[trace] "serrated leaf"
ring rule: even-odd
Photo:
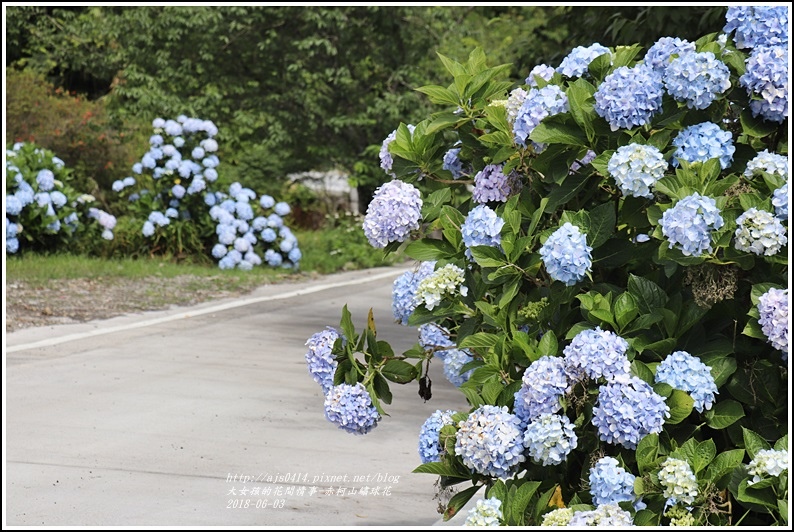
[[[706,469],[706,478],[712,482],[716,483],[723,477],[731,472],[735,468],[740,466],[744,458],[745,451],[742,449],[732,449],[718,454]]]
[[[666,401],[670,409],[670,416],[665,422],[665,424],[674,425],[679,423],[688,417],[692,411],[694,403],[693,398],[687,393],[681,390],[674,389],[670,396]]]
[[[712,428],[717,429],[722,429],[726,428],[745,416],[742,404],[732,399],[724,399],[717,403],[709,410],[704,413],[707,425]]]
[[[663,308],[668,301],[668,297],[664,290],[655,283],[645,278],[630,274],[628,284],[628,291],[633,295],[641,313],[645,314],[649,313],[658,308]]]
[[[380,370],[381,375],[392,382],[403,384],[410,382],[416,378],[417,374],[415,366],[407,362],[400,360],[389,360]]]
[[[716,455],[716,446],[713,441],[710,439],[705,441],[698,443],[693,454],[693,460],[691,464],[695,473],[696,474],[706,468]]]
[[[456,494],[456,495],[451,498],[443,515],[443,520],[447,521],[456,515],[465,504],[480,490],[480,486],[476,485]]]
[[[743,438],[745,449],[750,459],[754,459],[758,451],[769,449],[770,445],[764,438],[753,431],[745,427],[742,427]]]
[[[470,478],[471,475],[467,473],[462,473],[455,468],[447,464],[438,462],[428,462],[417,467],[411,472],[416,473],[425,473],[456,478]]]
[[[639,442],[635,451],[635,456],[640,473],[643,474],[656,466],[659,450],[659,439],[657,434],[651,433],[646,436]]]

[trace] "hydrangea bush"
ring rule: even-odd
[[[507,78],[509,66],[488,67],[484,51],[477,49],[463,63],[441,56],[453,82],[418,88],[440,109],[411,128],[401,123],[382,146],[391,188],[410,191],[369,207],[380,233],[372,245],[416,259],[418,266],[394,281],[393,318],[404,326],[419,328],[418,342],[400,355],[377,337],[372,312],[360,333],[345,306],[340,326],[348,342],[335,342],[333,386],[358,386],[381,416],[392,398],[388,383],[417,383],[421,399],[432,400],[428,368],[447,361],[451,352],[464,350],[471,359],[455,371],[467,378],[455,383],[470,405],[469,411],[449,412],[442,406],[419,428],[419,472],[440,477],[440,486],[457,490],[443,514],[448,519],[477,494],[482,498],[470,513],[470,524],[593,526],[662,525],[786,525],[788,518],[788,198],[788,115],[779,111],[789,88],[761,54],[788,45],[787,8],[730,7],[724,31],[690,42],[666,36],[652,46],[578,47],[559,65],[537,65],[515,82]],[[357,432],[368,430],[371,417],[363,416]]]

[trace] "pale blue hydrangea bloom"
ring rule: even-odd
[[[219,259],[223,257],[227,254],[227,248],[225,245],[218,243],[213,246],[211,253],[214,258]]]
[[[418,452],[422,463],[438,462],[445,451],[439,441],[440,430],[445,426],[453,425],[452,415],[457,412],[450,410],[436,410],[423,424],[420,430],[418,445]]]
[[[114,192],[120,192],[124,189],[124,185],[122,181],[121,180],[117,180],[112,183],[111,188]]]
[[[244,238],[236,238],[233,244],[234,248],[241,253],[245,253],[249,250],[251,246],[249,242]]]
[[[377,409],[373,405],[372,400],[366,389],[360,382],[354,385],[342,384],[331,388],[326,396],[325,403],[326,418],[348,432],[355,434],[366,434],[376,427],[380,419]]]
[[[469,212],[461,228],[462,239],[467,249],[465,253],[470,260],[473,260],[470,248],[474,246],[485,246],[500,247],[501,241],[501,237],[500,233],[505,223],[503,219],[497,215],[495,211],[486,205],[478,205]]]
[[[148,220],[144,222],[142,229],[142,233],[145,237],[149,237],[153,235],[155,231],[155,227],[153,223],[152,222]]]
[[[772,201],[776,217],[781,220],[787,220],[788,216],[789,196],[788,191],[789,185],[787,183],[774,191]]]
[[[60,169],[64,168],[65,164],[65,162],[61,159],[55,156],[53,156],[51,160],[56,169]]]
[[[535,128],[544,118],[569,111],[569,103],[565,92],[559,87],[555,85],[548,85],[540,89],[531,89],[527,94],[516,114],[513,125],[514,141],[521,146],[526,146],[529,137]]]
[[[661,464],[661,468],[658,474],[658,478],[663,487],[663,496],[667,498],[666,506],[673,505],[679,502],[689,505],[693,504],[697,495],[697,479],[691,467],[686,460],[669,457]]]
[[[172,195],[176,198],[179,199],[183,198],[186,192],[186,191],[185,187],[179,184],[172,186],[171,191]]]
[[[57,233],[61,230],[61,225],[60,220],[55,220],[46,226],[47,231],[51,233]],[[103,236],[104,238],[104,234],[103,232]],[[111,238],[112,240],[112,235]]]
[[[48,169],[43,169],[38,172],[36,179],[40,191],[51,191],[54,187],[55,181],[55,177],[52,171]]]
[[[789,56],[788,48],[777,46],[776,47],[755,49],[746,62],[746,72],[739,78],[740,85],[744,87],[751,98],[750,106],[753,116],[760,116],[765,120],[782,123],[788,116],[788,61]]]
[[[6,237],[7,239],[16,237],[19,231],[19,227],[17,223],[11,222],[6,216]]]
[[[247,252],[244,256],[244,260],[248,262],[254,266],[258,266],[262,264],[262,258],[252,249]]]
[[[205,168],[210,168],[215,169],[219,164],[219,158],[215,154],[204,158],[201,163]]]
[[[543,515],[542,527],[548,527],[557,526],[564,527],[568,525],[573,516],[574,510],[567,508],[557,508]]]
[[[205,150],[200,146],[195,146],[191,152],[191,157],[196,160],[199,160],[204,158],[205,154]]]
[[[713,158],[719,158],[722,170],[730,166],[735,150],[731,133],[721,129],[718,125],[711,122],[704,122],[686,128],[680,131],[672,141],[672,145],[677,148],[673,155],[672,165],[677,167],[679,165],[678,158],[691,163],[696,162],[705,162]]]
[[[313,378],[321,387],[324,394],[327,394],[333,386],[334,375],[338,366],[338,364],[332,352],[334,344],[340,336],[337,330],[332,327],[327,327],[323,331],[317,332],[310,337],[305,344],[309,347],[305,357],[309,372]]]
[[[451,148],[444,154],[442,168],[451,172],[453,179],[458,179],[463,176],[463,163],[459,158],[459,154],[462,148]]]
[[[275,241],[277,237],[276,232],[272,228],[266,227],[268,228],[263,229],[260,235],[263,241],[270,243]]]
[[[539,64],[534,67],[530,72],[525,81],[525,83],[531,87],[538,88],[538,84],[536,80],[536,76],[546,81],[550,81],[553,76],[555,72],[554,68],[546,64]]]
[[[698,358],[685,351],[676,351],[669,355],[656,367],[655,383],[666,383],[675,389],[687,392],[694,400],[694,408],[701,413],[705,410],[710,410],[715,400],[715,396],[718,392],[710,367],[706,365]]]
[[[157,147],[162,145],[164,141],[162,135],[157,134],[153,134],[149,139],[150,145]]]
[[[463,366],[472,361],[473,357],[465,350],[453,349],[444,351],[443,362],[443,369],[445,377],[455,386],[459,387],[463,384],[468,381],[473,371],[473,369],[461,374]]]
[[[143,166],[142,163],[138,162],[132,165],[132,171],[137,174],[141,174],[143,170]]]
[[[629,346],[627,341],[613,332],[597,328],[580,331],[563,351],[565,370],[569,378],[573,381],[578,381],[585,378],[596,379],[603,378],[610,382],[618,376],[628,375],[630,370],[630,363],[626,354]]]
[[[56,190],[50,193],[50,198],[53,204],[56,208],[60,208],[64,206],[67,202],[67,197],[61,192]]]
[[[363,225],[364,232],[370,244],[376,248],[384,248],[391,242],[403,242],[410,234],[420,226],[422,202],[419,190],[412,185],[399,180],[394,180],[378,187],[371,202],[368,206]]]
[[[218,147],[218,142],[211,138],[201,140],[200,145],[206,152],[213,152],[217,151]]]
[[[503,164],[495,165],[487,165],[475,175],[472,196],[475,202],[482,204],[490,202],[504,202],[508,200],[510,196],[516,193],[520,190],[520,182],[516,173],[512,172],[506,176],[503,172]]]
[[[206,189],[206,182],[199,176],[195,176],[191,182],[187,190],[187,194],[196,194]]]
[[[569,453],[577,447],[578,440],[574,425],[567,416],[563,415],[544,413],[528,424],[524,433],[524,446],[529,457],[544,466],[557,465],[564,462]]]
[[[598,506],[595,510],[585,511],[575,511],[567,526],[572,527],[594,526],[601,527],[623,527],[634,526],[631,514],[621,508],[616,504],[606,504]]]
[[[51,206],[48,210],[48,215],[54,215],[54,212],[51,207],[52,202],[50,194],[47,192],[39,192],[34,195],[34,200],[39,207]]]
[[[149,214],[148,221],[159,226],[164,226],[169,225],[170,221],[168,217],[164,214],[158,211],[154,211]]]
[[[547,271],[553,280],[561,281],[569,287],[584,279],[592,264],[591,247],[587,245],[586,235],[581,233],[578,227],[568,222],[554,231],[548,238],[539,251]]]
[[[621,502],[633,502],[636,498],[634,491],[634,484],[636,477],[620,466],[618,460],[612,457],[606,456],[597,461],[589,471],[589,482],[593,503],[597,505],[610,504],[617,504]]]
[[[161,147],[164,157],[181,159],[181,154],[176,148],[176,147],[171,144],[167,144]]]
[[[267,217],[268,221],[268,227],[275,229],[281,229],[284,225],[282,218],[278,214],[273,213]]]
[[[501,520],[504,518],[501,510],[501,500],[494,497],[486,499],[481,499],[477,500],[474,507],[470,509],[467,517],[463,526],[501,526]]]
[[[160,129],[164,127],[166,123],[164,119],[159,117],[155,118],[152,122],[152,127],[155,129]]]
[[[296,246],[291,249],[288,253],[287,257],[292,263],[297,264],[300,260],[302,257],[302,253],[298,247]]]
[[[787,449],[776,450],[770,449],[764,449],[758,451],[755,456],[746,467],[749,474],[753,475],[752,479],[748,481],[748,487],[760,481],[764,478],[773,477],[779,477],[782,472],[789,470],[789,454]]]
[[[216,170],[213,168],[208,168],[203,171],[204,176],[208,181],[213,182],[218,179],[218,174]]]
[[[483,475],[504,479],[510,477],[521,462],[525,461],[524,448],[524,441],[520,420],[508,411],[507,407],[501,407],[490,405],[482,405],[468,415],[467,419],[459,423],[455,446],[455,454],[461,457],[464,465],[474,472]]]
[[[625,66],[619,67],[607,76],[594,94],[595,104],[594,108],[597,114],[608,122],[612,132],[622,128],[629,129],[648,124],[654,115],[662,110],[662,101],[664,90],[661,75],[641,62],[632,68]]]
[[[171,119],[169,119],[164,123],[163,127],[166,134],[174,137],[178,136],[182,134],[182,128],[181,124]]]
[[[142,166],[148,169],[154,169],[157,165],[155,158],[149,153],[145,153],[141,162]],[[135,170],[135,167],[132,169]],[[140,172],[135,172],[138,173]]]
[[[565,76],[572,78],[580,77],[588,71],[589,64],[598,57],[604,54],[611,53],[608,47],[603,46],[598,43],[595,43],[589,46],[577,46],[564,58],[556,70]]]
[[[408,325],[408,320],[418,304],[416,297],[416,290],[420,282],[425,278],[433,273],[435,267],[436,261],[423,261],[416,270],[411,270],[407,271],[398,277],[393,283],[392,298],[392,310],[395,321],[404,325]]]
[[[238,269],[242,270],[243,271],[251,271],[253,268],[253,264],[248,261],[244,259],[237,264]]]
[[[639,378],[625,375],[616,377],[613,381],[599,387],[598,401],[593,410],[592,424],[597,428],[599,439],[611,444],[618,444],[628,449],[635,449],[638,442],[648,434],[661,432],[665,419],[670,416],[669,409],[663,397],[656,393],[649,384]]]
[[[18,252],[19,246],[19,241],[17,237],[15,237],[6,239],[6,251],[9,253],[14,254]]]
[[[608,172],[615,181],[622,193],[627,196],[653,198],[652,187],[661,179],[668,168],[668,164],[660,150],[653,146],[633,143],[619,147],[613,154],[608,163]]]
[[[427,323],[419,326],[419,343],[423,349],[428,351],[432,350],[434,354],[443,360],[447,351],[449,351],[442,348],[454,347],[456,344],[450,339],[450,335],[448,331],[439,325],[434,323]]]
[[[752,207],[736,218],[737,229],[735,231],[735,248],[740,251],[769,256],[777,254],[783,246],[787,245],[786,229],[779,219],[769,212]]]
[[[178,210],[174,208],[170,208],[166,209],[165,214],[168,218],[177,218],[179,215]]]
[[[665,86],[669,94],[677,101],[686,103],[687,107],[691,109],[706,109],[719,96],[727,91],[731,86],[729,69],[723,62],[718,60],[712,52],[701,52],[699,53],[686,53],[671,61],[664,73],[663,78]]]
[[[522,386],[514,395],[514,413],[524,422],[529,422],[544,414],[554,414],[562,407],[560,399],[568,390],[570,386],[565,370],[563,357],[543,356],[529,365],[524,372],[522,379]]]
[[[262,208],[267,209],[271,208],[276,204],[275,200],[272,196],[268,195],[262,195],[259,200]]]
[[[21,212],[23,208],[23,204],[16,195],[12,195],[6,194],[6,214],[13,216],[18,216]]]
[[[278,215],[283,217],[288,215],[292,210],[286,202],[277,202],[274,207],[274,212]]]
[[[185,142],[184,138],[180,136],[176,136],[172,141],[175,147],[180,148],[184,146]],[[177,134],[181,134],[181,125],[180,127],[180,133]]]
[[[419,304],[425,305],[428,310],[433,310],[441,301],[445,297],[454,295],[458,292],[465,297],[468,291],[467,287],[461,285],[465,280],[464,275],[464,271],[460,268],[453,264],[447,264],[420,281],[416,289],[416,293],[415,297]]]
[[[735,31],[734,40],[738,49],[783,45],[788,46],[788,8],[784,6],[734,6],[728,8],[726,15],[726,23],[723,30],[727,35]]]
[[[719,229],[725,224],[714,199],[696,192],[676,203],[674,207],[665,211],[661,220],[662,232],[669,242],[669,249],[676,245],[685,256],[699,256],[706,252],[713,252],[711,232]]]
[[[268,249],[265,253],[264,258],[267,263],[271,266],[276,267],[282,265],[283,261],[283,257],[279,253],[272,249]]]
[[[238,201],[235,206],[235,211],[237,215],[240,220],[250,220],[254,218],[254,214],[253,209],[248,202],[244,202]]]
[[[673,55],[679,56],[696,51],[695,44],[677,37],[673,38],[668,36],[659,39],[647,50],[644,60],[645,64],[661,74],[665,71],[671,60]]]
[[[749,161],[743,175],[746,177],[751,178],[764,172],[778,175],[788,180],[789,171],[788,168],[788,159],[786,156],[770,152],[767,148],[757,154],[754,158]]]
[[[760,297],[757,306],[759,314],[758,322],[771,345],[782,352],[784,361],[787,361],[788,349],[789,327],[788,323],[789,315],[788,289],[781,289],[772,287]]]

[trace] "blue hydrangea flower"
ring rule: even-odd
[[[728,8],[726,15],[726,23],[723,30],[727,35],[735,31],[734,40],[738,49],[749,48],[788,45],[788,8],[784,6],[734,6]]]
[[[152,125],[153,129],[160,129],[164,127],[166,122],[163,118],[157,117],[159,118],[155,118],[152,122]]]
[[[679,165],[678,158],[691,163],[696,162],[704,162],[714,158],[719,158],[722,170],[730,166],[735,150],[731,133],[721,129],[718,125],[711,122],[705,122],[684,128],[677,135],[671,143],[677,148],[673,155],[672,165],[677,167]]]
[[[455,454],[461,457],[464,464],[474,472],[482,475],[505,479],[514,473],[516,466],[525,460],[524,451],[524,441],[520,420],[508,411],[507,407],[499,407],[491,405],[482,405],[471,413],[466,420],[459,423],[455,446]]]
[[[784,361],[787,361],[788,347],[789,327],[788,323],[789,317],[788,289],[781,289],[773,287],[759,297],[757,308],[759,313],[759,317],[758,321],[761,326],[762,331],[771,345],[782,352]]]
[[[363,225],[364,232],[370,244],[376,248],[384,248],[391,242],[403,242],[410,234],[420,226],[422,202],[419,190],[412,185],[399,180],[394,180],[378,187],[371,202],[368,206]]]
[[[553,280],[561,281],[568,286],[572,286],[583,279],[592,266],[591,247],[587,245],[586,235],[581,233],[578,227],[568,222],[553,232],[540,249],[540,253],[547,271]]]
[[[691,109],[705,109],[720,95],[726,92],[730,87],[730,72],[727,65],[717,59],[712,52],[703,52],[699,53],[686,53],[673,60],[664,72],[663,79],[667,91],[677,101],[686,103],[687,107]]]
[[[739,79],[740,85],[744,87],[751,98],[750,103],[750,108],[754,116],[760,116],[766,120],[781,123],[788,117],[788,47],[775,46],[777,47],[755,49],[747,60],[745,73]]]
[[[123,190],[124,189],[124,185],[122,181],[121,180],[117,180],[115,181],[114,181],[111,187],[111,189],[115,192],[119,192]]]
[[[51,191],[54,187],[55,177],[52,171],[48,169],[43,169],[38,172],[36,179],[40,191]]]
[[[206,152],[214,152],[218,150],[218,142],[211,138],[201,140],[200,145]]]
[[[606,384],[599,387],[598,401],[593,410],[592,424],[597,428],[599,439],[611,444],[618,444],[628,449],[636,449],[637,443],[648,434],[661,432],[665,419],[670,416],[669,409],[663,397],[657,394],[648,383],[638,378],[623,375]]]
[[[453,179],[458,179],[464,175],[462,162],[459,158],[459,154],[462,148],[450,148],[445,154],[443,158],[443,164],[442,168],[451,172]]]
[[[50,215],[54,215],[54,211],[51,207],[52,200],[50,194],[47,192],[39,192],[34,195],[34,200],[39,207],[49,207],[47,214]]]
[[[578,511],[574,512],[567,526],[572,527],[594,526],[599,527],[623,527],[634,526],[631,514],[621,508],[616,504],[604,504],[598,506],[595,510],[583,511]]]
[[[527,140],[535,128],[544,118],[569,111],[569,103],[565,92],[559,87],[555,85],[548,85],[540,89],[531,89],[527,94],[516,114],[513,124],[514,141],[521,146],[526,146]]]
[[[265,253],[264,258],[265,260],[270,266],[275,267],[282,265],[283,261],[282,255],[272,249],[268,249]]]
[[[454,424],[452,417],[456,412],[451,410],[436,410],[423,424],[419,432],[418,452],[422,463],[438,462],[443,454],[444,450],[439,441],[440,430],[445,426]]]
[[[544,414],[554,414],[562,407],[560,399],[570,387],[567,374],[565,370],[563,357],[543,356],[529,365],[524,372],[522,379],[522,386],[514,395],[514,413],[524,422],[529,422]]]
[[[150,237],[154,234],[155,230],[155,226],[152,222],[148,220],[144,222],[142,229],[142,234],[146,237]]]
[[[686,460],[669,457],[661,464],[661,468],[658,474],[658,478],[663,487],[663,496],[668,498],[666,506],[675,504],[679,502],[689,505],[693,504],[697,495],[697,479],[691,467]]]
[[[546,64],[538,64],[530,72],[525,81],[525,83],[531,87],[537,88],[538,84],[536,78],[537,77],[549,82],[552,78],[556,69]]]
[[[6,194],[6,214],[13,216],[18,216],[21,212],[23,208],[23,204],[16,195],[10,194],[12,195]]]
[[[461,374],[463,366],[472,361],[473,357],[465,350],[454,349],[444,350],[443,363],[443,369],[445,377],[456,387],[460,387],[463,384],[468,381],[473,371],[473,369]]]
[[[596,506],[607,504],[617,504],[621,502],[633,502],[636,498],[634,492],[634,484],[636,477],[620,466],[618,460],[612,457],[606,456],[597,461],[594,466],[590,469],[589,476],[590,491],[593,502]]]
[[[772,201],[776,217],[781,220],[788,220],[788,214],[789,199],[788,188],[788,183],[785,184],[774,191]]]
[[[432,323],[427,323],[419,326],[419,343],[424,350],[429,351],[433,351],[433,354],[444,360],[447,351],[443,348],[454,347],[456,344],[450,338],[449,332],[438,324]]]
[[[658,366],[656,370],[655,383],[664,382],[676,389],[687,392],[694,400],[694,408],[701,413],[705,410],[710,410],[715,399],[714,397],[718,392],[710,367],[706,365],[698,358],[685,351],[676,351],[665,358]]]
[[[595,102],[594,108],[597,114],[608,122],[612,131],[624,128],[628,129],[648,124],[654,115],[662,110],[662,101],[664,90],[661,75],[643,63],[630,68],[626,66],[619,67],[607,76],[594,94]]]
[[[320,384],[324,394],[327,394],[333,386],[333,380],[338,364],[334,357],[332,350],[335,342],[340,336],[337,330],[328,326],[325,330],[313,334],[307,341],[308,350],[305,356],[309,372],[317,383]]]
[[[227,247],[224,245],[219,243],[214,245],[211,251],[212,256],[217,259],[224,257],[227,253]]]
[[[286,202],[277,202],[274,207],[274,212],[278,215],[283,217],[288,215],[292,210]]]
[[[648,50],[644,58],[644,63],[659,73],[662,74],[670,63],[673,55],[681,56],[691,52],[696,52],[695,44],[677,37],[673,38],[668,36],[658,39]]]
[[[743,175],[749,179],[764,172],[770,174],[776,174],[788,180],[789,171],[788,170],[788,157],[771,152],[765,149],[757,154],[754,158],[749,161]]]
[[[487,165],[475,175],[475,182],[472,197],[477,203],[484,204],[490,202],[504,202],[508,200],[511,195],[516,193],[520,188],[520,182],[517,175],[513,172],[506,176],[503,172],[503,165]]]
[[[271,208],[276,204],[275,200],[272,196],[268,195],[262,195],[259,200],[262,208],[267,209]]]
[[[418,303],[424,305],[429,310],[433,310],[445,297],[454,295],[458,292],[463,296],[467,295],[468,291],[467,287],[461,285],[465,280],[463,270],[455,265],[450,263],[435,271],[420,281],[417,286],[415,296]]]
[[[499,247],[501,243],[501,237],[500,233],[505,223],[503,219],[497,215],[495,211],[486,205],[478,205],[469,212],[461,228],[462,239],[466,247],[466,255],[471,261],[473,258],[470,248],[474,246],[486,246]]]
[[[148,216],[148,221],[159,226],[164,226],[169,225],[170,221],[168,217],[164,214],[158,211],[154,211]]]
[[[604,331],[600,327],[580,331],[563,351],[565,370],[569,378],[573,381],[578,381],[586,378],[595,379],[604,378],[609,382],[620,376],[628,375],[630,370],[630,363],[626,354],[629,346],[627,341],[611,331]]]
[[[759,482],[764,478],[773,477],[779,477],[783,472],[789,470],[789,454],[787,449],[776,450],[772,449],[763,449],[756,452],[755,456],[746,467],[749,474],[753,475],[752,479],[748,480],[748,487]]]
[[[470,509],[467,517],[463,526],[501,526],[501,520],[504,518],[501,510],[501,500],[494,497],[486,499],[481,499],[477,500],[474,507]]]
[[[327,394],[324,402],[326,418],[348,432],[355,434],[366,434],[376,427],[380,419],[379,413],[373,405],[371,397],[364,386],[360,382],[354,385],[342,384],[332,387]]]
[[[676,245],[685,256],[699,256],[706,252],[713,252],[711,232],[719,229],[725,224],[714,199],[696,192],[676,203],[674,207],[665,211],[661,220],[662,232],[669,242],[669,249]]]
[[[735,232],[735,248],[740,251],[769,256],[777,254],[783,246],[787,245],[786,229],[779,219],[769,212],[752,207],[740,215],[736,220],[737,228]]]
[[[408,319],[415,309],[418,304],[416,297],[416,289],[421,281],[433,273],[436,261],[425,261],[415,270],[410,270],[405,272],[394,281],[392,295],[392,311],[395,320],[403,325],[408,325]]]
[[[572,78],[580,77],[588,71],[589,64],[598,57],[604,54],[611,53],[608,47],[603,46],[598,43],[595,43],[589,46],[577,46],[564,58],[556,70],[565,76]]]
[[[298,247],[295,247],[289,251],[288,254],[288,259],[295,264],[299,262],[302,257],[302,253]]]
[[[6,238],[6,251],[9,253],[14,254],[18,252],[19,248],[19,242],[18,238],[15,237],[11,238]]]
[[[669,165],[659,149],[653,146],[633,143],[618,148],[608,162],[608,172],[615,181],[622,193],[627,196],[642,197],[653,199],[653,194],[651,189],[663,176]]]
[[[524,446],[529,457],[544,466],[555,465],[564,462],[568,454],[577,447],[578,439],[574,431],[575,427],[565,415],[543,413],[528,424],[524,433]]]

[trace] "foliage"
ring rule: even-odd
[[[742,251],[735,241],[738,217],[752,208],[773,213],[772,193],[787,185],[787,172],[746,171],[769,153],[788,154],[787,120],[769,121],[751,110],[750,101],[765,98],[740,84],[750,52],[737,49],[729,36],[712,33],[695,41],[696,52],[711,52],[730,69],[730,89],[714,94],[706,109],[690,108],[664,91],[661,74],[647,71],[639,46],[616,46],[590,60],[581,76],[554,75],[517,87],[506,78],[510,65],[488,66],[484,52],[476,48],[463,63],[439,54],[452,83],[417,88],[441,109],[413,126],[400,124],[387,148],[391,161],[388,170],[403,182],[424,187],[418,217],[414,205],[372,214],[370,227],[380,228],[385,218],[405,229],[420,224],[408,239],[392,235],[385,250],[404,253],[423,264],[410,283],[395,283],[394,308],[412,305],[408,326],[434,325],[453,344],[420,342],[400,355],[377,337],[373,313],[360,333],[345,306],[333,352],[334,387],[362,385],[381,416],[392,399],[389,384],[418,382],[420,396],[430,400],[429,364],[445,362],[444,352],[464,351],[472,360],[457,369],[455,383],[472,407],[438,430],[438,461],[421,464],[415,471],[440,476],[442,486],[463,485],[449,503],[444,518],[450,518],[484,485],[487,498],[501,500],[502,525],[540,525],[555,507],[573,510],[553,519],[580,524],[779,525],[787,521],[787,464],[768,456],[751,463],[762,449],[788,449],[787,353],[758,322],[774,331],[774,338],[788,337],[787,291],[762,311],[758,301],[773,288],[787,288],[788,250],[785,234],[776,233],[760,246],[768,252]],[[501,178],[516,173],[522,186],[511,186],[508,197],[482,199],[500,218],[498,238],[467,240],[471,213],[480,207],[469,191],[487,165],[500,165]],[[631,491],[618,502],[601,504],[608,494],[590,492],[591,466],[606,455],[634,478]],[[658,174],[656,152],[640,149],[636,167],[617,184],[611,159],[623,146],[650,146],[663,154],[664,170]],[[454,146],[463,165],[472,167],[469,178],[445,170],[444,156]],[[565,93],[565,107],[539,97],[547,85]],[[722,133],[695,138],[696,125],[712,124]],[[549,359],[558,362],[561,383],[549,383]],[[368,417],[362,433],[375,427]]]

